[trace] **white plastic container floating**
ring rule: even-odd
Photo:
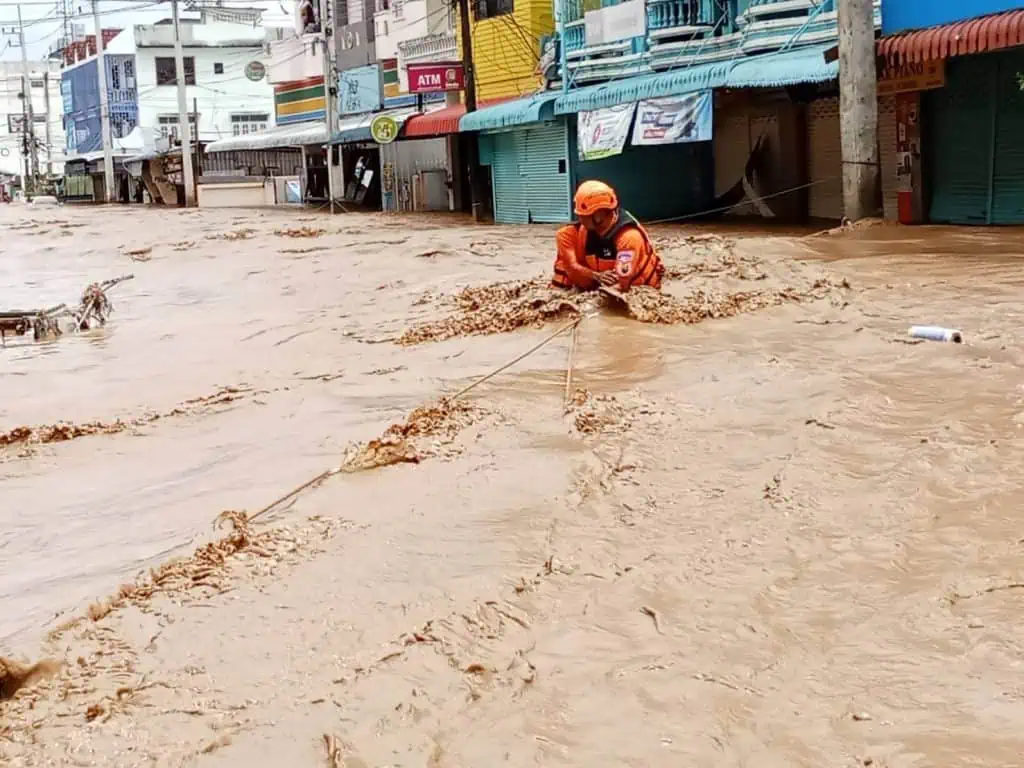
[[[914,338],[936,341],[958,343],[963,343],[962,333],[958,330],[938,326],[912,326],[909,331],[909,335]]]

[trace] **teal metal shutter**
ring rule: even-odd
[[[932,222],[960,224],[989,224],[989,200],[992,153],[992,123],[995,106],[990,74],[993,61],[988,57],[966,57],[947,60],[947,79],[945,87],[925,93],[925,157],[930,194],[929,217]]]
[[[510,131],[492,135],[492,185],[495,221],[502,224],[524,224],[529,222],[529,211],[527,206],[525,185],[520,170],[524,140],[523,131]]]
[[[1018,83],[1018,73],[1024,73],[1024,54],[1018,49],[1001,54],[996,60],[997,72],[996,102],[998,106],[998,114],[996,120],[995,143],[996,151],[994,167],[992,217],[992,224],[1024,224],[1024,95]]]
[[[570,183],[566,121],[562,120],[554,123],[531,127],[521,132],[523,136],[523,154],[521,165],[524,192],[528,208],[528,220],[533,223],[565,223],[571,221],[570,202],[572,194]]]

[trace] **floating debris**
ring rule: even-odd
[[[340,471],[349,473],[369,470],[401,463],[418,463],[426,458],[437,455],[451,455],[459,452],[451,446],[458,433],[481,417],[484,411],[478,407],[464,401],[443,400],[435,404],[419,407],[410,413],[404,422],[391,425],[380,437],[350,448],[341,464]]]
[[[572,293],[552,287],[545,279],[507,282],[465,288],[451,300],[457,311],[450,316],[411,327],[396,340],[399,345],[407,346],[428,342],[436,342],[467,335],[486,335],[509,332],[524,327],[538,327],[549,321],[565,319],[580,315],[598,301],[595,294]]]
[[[83,292],[77,307],[70,307],[65,303],[50,308],[33,310],[11,310],[0,312],[0,341],[6,342],[6,334],[25,335],[31,331],[35,342],[59,337],[66,332],[82,331],[104,326],[113,310],[113,306],[105,293],[121,282],[133,279],[134,275],[130,274],[90,285]]]
[[[327,231],[322,228],[317,228],[304,226],[299,228],[284,228],[274,230],[274,234],[279,236],[297,238],[306,238],[319,237]]]
[[[954,329],[937,326],[914,326],[910,328],[908,333],[910,337],[917,339],[946,342],[950,342],[958,344],[962,343],[963,339],[961,331]]]
[[[224,387],[209,395],[188,400],[180,406],[164,413],[155,413],[139,418],[127,420],[118,419],[112,422],[103,422],[97,421],[78,424],[62,422],[34,427],[19,426],[0,434],[0,447],[27,444],[33,445],[64,442],[82,437],[103,434],[116,434],[132,428],[150,424],[167,417],[182,415],[199,408],[230,403],[245,396],[248,391],[235,387]]]
[[[219,234],[207,235],[205,239],[212,240],[221,239],[230,241],[245,240],[254,237],[256,233],[255,229],[247,228],[240,229]]]
[[[46,659],[34,664],[25,664],[6,657],[0,657],[0,700],[12,698],[18,690],[32,685],[57,673],[61,665],[55,661]]]

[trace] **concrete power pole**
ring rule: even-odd
[[[174,39],[178,109],[179,115],[178,119],[179,133],[181,137],[181,148],[185,201],[185,207],[196,207],[194,174],[192,162],[192,148],[191,123],[189,119],[187,103],[186,80],[183,51],[180,34],[179,0],[172,0]],[[198,139],[198,114],[196,118],[197,136]]]
[[[107,88],[105,61],[105,43],[99,13],[98,0],[92,0],[92,11],[94,22],[97,47],[97,63],[98,85],[100,100],[101,134],[104,158],[105,202],[110,203],[114,202],[115,196],[113,151],[109,109],[109,96]]]
[[[878,139],[877,84],[873,5],[871,0],[838,0],[838,33],[840,104],[840,122],[844,213],[847,219],[854,221],[878,214],[880,207],[880,179]]]
[[[475,72],[473,63],[472,37],[469,0],[458,0],[460,19],[460,31],[465,88],[466,114],[475,111],[477,107],[476,98]],[[482,219],[482,197],[480,187],[480,173],[477,167],[479,160],[478,133],[472,132],[467,135],[464,146],[468,155],[468,169],[472,211],[475,222]]]
[[[50,103],[50,85],[49,70],[43,74],[44,82],[44,92],[45,114],[46,121],[45,128],[46,150],[46,158],[47,176],[52,176],[53,172],[52,156],[53,152]]]
[[[321,34],[321,43],[323,50],[323,72],[325,99],[325,121],[327,136],[327,155],[328,191],[330,202],[330,213],[335,214],[334,165],[333,161],[335,148],[332,142],[335,131],[335,121],[336,107],[332,92],[336,91],[336,78],[335,67],[333,59],[334,53],[331,37],[332,29],[332,21],[328,17],[329,4],[327,0],[319,0],[319,11]]]
[[[33,105],[30,72],[24,35],[24,27],[20,4],[18,8],[19,36],[23,69],[23,113],[24,117],[23,134],[27,151],[28,177],[25,190],[26,199],[30,199],[35,190],[38,174],[38,152],[35,138]]]

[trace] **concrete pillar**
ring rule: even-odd
[[[842,150],[844,215],[851,221],[878,215],[881,209],[880,173],[878,151],[878,115],[873,0],[838,0],[840,120]]]

